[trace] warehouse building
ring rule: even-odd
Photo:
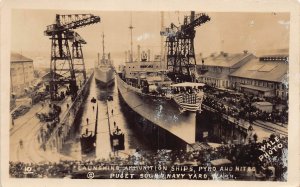
[[[230,82],[232,82],[232,88],[240,91],[246,93],[254,95],[261,97],[278,97],[282,99],[288,99],[288,55],[270,55],[268,56],[264,56],[257,58],[252,59],[242,66],[237,70],[229,75],[230,79]]]
[[[232,54],[221,52],[218,54],[212,54],[204,59],[198,59],[197,62],[201,62],[202,60],[202,64],[198,64],[197,67],[197,71],[199,76],[197,78],[198,81],[217,88],[221,88],[229,89],[232,87],[232,83],[230,81],[229,75],[238,69],[246,63],[255,57],[253,54],[249,53],[246,51],[242,52],[244,53],[238,53]]]
[[[31,88],[34,81],[34,71],[33,60],[22,55],[17,53],[11,53],[11,61],[10,59],[11,64],[10,71],[11,89],[11,93],[12,97],[20,97],[24,95],[29,92],[30,88]]]

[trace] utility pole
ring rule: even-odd
[[[165,64],[163,64],[164,60],[164,52],[163,47],[164,49],[163,45],[164,47],[164,38],[162,34],[161,37],[161,44],[160,48],[161,46],[161,50],[160,54],[161,53],[160,68],[161,69],[163,68],[161,67]],[[161,32],[164,28],[164,13],[165,12],[161,11]]]

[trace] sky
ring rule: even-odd
[[[97,53],[102,51],[102,42],[101,35],[104,31],[105,37],[105,46],[106,52],[111,52],[111,56],[119,61],[125,60],[125,51],[130,49],[130,32],[129,27],[132,16],[133,34],[133,52],[137,51],[137,45],[140,45],[142,50],[150,49],[154,53],[159,54],[160,48],[161,12],[156,12],[100,11],[37,10],[19,9],[13,9],[11,19],[11,43],[12,51],[21,53],[31,58],[39,56],[50,59],[51,42],[47,36],[43,33],[47,26],[54,23],[56,14],[73,14],[90,13],[101,17],[101,22],[96,24],[90,25],[75,30],[88,42],[84,47],[84,56],[89,59],[97,59]],[[246,50],[253,53],[259,53],[263,51],[272,51],[280,49],[288,49],[289,43],[289,14],[269,12],[265,13],[211,12],[205,12],[211,17],[210,21],[196,28],[195,47],[195,53],[207,56],[212,53],[222,51],[232,53],[237,53]],[[188,12],[164,12],[164,23],[165,27],[169,26],[171,22],[178,26],[183,23],[183,16],[191,14]]]

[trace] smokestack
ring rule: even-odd
[[[187,22],[188,18],[186,17],[184,17],[184,25],[187,25],[188,24],[188,20]]]
[[[191,11],[191,15],[190,22],[193,22],[195,19],[195,11]]]
[[[150,49],[147,50],[148,61],[150,61]]]
[[[140,51],[140,45],[138,45],[137,48],[138,48],[137,55],[137,60],[139,63],[141,58]]]

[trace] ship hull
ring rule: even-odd
[[[111,68],[101,68],[97,67],[96,69],[95,67],[95,78],[96,82],[99,86],[106,87],[112,86],[114,84],[115,76],[114,70],[110,67]]]
[[[124,82],[118,74],[117,77],[117,84],[118,90],[123,99],[126,103],[131,109],[142,117],[146,119],[154,124],[176,136],[180,139],[189,144],[195,143],[196,131],[196,112],[181,112],[177,104],[171,99],[162,98],[154,97],[148,95],[142,94],[134,90],[137,89],[133,87]]]

